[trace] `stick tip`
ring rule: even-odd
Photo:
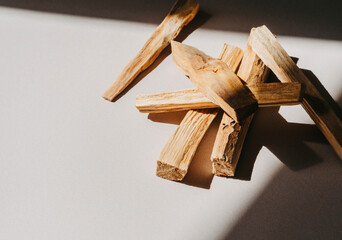
[[[104,98],[104,99],[109,101],[112,102],[114,98],[115,97],[113,97],[106,92],[102,94],[102,98]]]
[[[160,161],[157,161],[157,165],[156,174],[157,176],[166,179],[176,181],[182,181],[185,176],[187,172],[186,170],[183,170],[176,167]]]
[[[211,159],[212,163],[212,173],[217,176],[228,177],[234,177],[236,165],[234,165],[231,163],[227,161],[226,161],[224,157],[220,158],[213,158]]]

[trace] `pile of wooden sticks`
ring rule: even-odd
[[[245,51],[233,46],[224,45],[219,59],[213,58],[193,47],[173,41],[183,27],[192,20],[198,11],[199,5],[193,0],[184,0],[177,2],[164,20],[158,27],[137,55],[125,68],[113,84],[102,96],[106,99],[112,101],[133,81],[136,76],[150,65],[167,45],[171,44],[173,59],[178,68],[189,77],[196,88],[163,93],[138,95],[136,99],[136,106],[141,112],[152,113],[187,110],[185,117],[164,147],[157,162],[157,176],[171,180],[179,181],[184,178],[197,148],[204,135],[220,109],[224,111],[214,145],[211,157],[213,173],[219,176],[234,176],[235,171],[249,126],[258,107],[301,104],[311,117],[330,143],[340,158],[342,158],[342,126],[340,109],[336,109],[330,99],[321,92],[321,87],[311,82],[297,66],[282,47],[268,28],[264,26],[252,28]],[[267,83],[267,77],[270,69],[281,82]]]

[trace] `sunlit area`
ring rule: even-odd
[[[156,177],[157,161],[163,148],[182,121],[187,111],[160,113],[141,113],[136,107],[136,95],[159,93],[195,88],[191,80],[175,65],[170,46],[166,47],[152,65],[139,75],[129,88],[114,102],[105,101],[101,96],[140,49],[169,11],[174,1],[75,1],[62,1],[47,3],[39,1],[0,1],[0,198],[0,239],[219,239],[342,239],[342,175],[341,160],[320,130],[301,104],[258,108],[248,130],[234,177],[213,176],[211,158],[213,146],[223,113],[221,109],[200,142],[184,180],[178,182]],[[271,1],[252,3],[233,1],[200,1],[200,12],[181,32],[176,40],[199,49],[214,58],[218,58],[225,43],[245,50],[251,27],[266,25],[276,34],[279,42],[308,78],[322,85],[339,111],[342,105],[342,34],[338,25],[340,14],[332,5],[307,2],[300,3],[280,1],[277,6]],[[269,77],[279,81],[272,71]]]

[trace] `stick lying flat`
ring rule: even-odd
[[[235,73],[228,68],[227,64],[220,60],[212,58],[195,48],[178,42],[172,41],[171,44],[173,58],[176,65],[180,68],[182,72],[189,76],[194,85],[209,99],[218,105],[237,122],[254,112],[257,108],[257,102],[253,95],[250,91],[235,74]]]
[[[240,123],[236,122],[226,114],[223,114],[222,118],[215,141],[211,158],[214,174],[220,176],[234,176],[237,164],[240,156],[244,141],[248,131],[249,126],[254,116],[254,113]],[[268,69],[256,54],[252,50],[248,43],[237,75],[248,84],[257,84],[262,83],[266,80],[268,73]]]
[[[323,133],[338,155],[342,160],[342,120],[339,118],[340,110],[333,107],[329,101],[325,98],[318,86],[313,84],[297,66],[281,46],[274,36],[266,26],[262,26],[251,30],[251,46],[255,52],[262,60],[275,74],[281,82],[300,82],[305,84],[306,88],[303,98],[303,106],[319,128]]]
[[[187,90],[182,90],[170,92],[154,94],[140,94],[136,96],[136,106],[140,112],[147,113],[154,113],[185,110],[211,108],[218,108],[219,106],[212,102],[196,89],[185,89]],[[257,100],[259,107],[264,107],[286,105],[294,105],[300,103],[302,96],[302,89],[300,83],[270,83],[264,84],[248,85],[247,86],[253,94]]]
[[[156,174],[157,176],[171,180],[179,181],[183,179],[186,174],[191,161],[202,138],[217,114],[218,109],[204,109],[199,111],[193,110],[189,111],[184,118],[178,128],[168,141],[163,149],[157,162],[157,167]]]
[[[195,0],[178,0],[176,3],[163,21],[158,27],[139,52],[138,55],[129,62],[111,86],[103,95],[106,100],[113,101],[115,97],[121,93],[137,76],[140,73],[150,66],[159,55],[164,48],[170,44],[170,41],[177,37],[182,28],[190,22],[194,18],[198,11],[199,7]]]
[[[202,138],[213,120],[217,114],[218,109],[214,109],[210,110],[206,109],[206,110],[189,110],[186,115],[175,132],[164,147],[157,163],[156,175],[166,179],[179,181],[183,179],[187,172],[189,166],[197,148]],[[242,58],[242,52],[240,49],[233,47],[229,47],[225,45],[223,52],[221,54],[221,58],[226,60],[229,64],[229,67],[233,67],[235,72]]]

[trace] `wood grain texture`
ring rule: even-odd
[[[211,158],[214,175],[230,177],[230,176],[234,176],[244,142],[246,136],[251,122],[254,116],[254,113],[241,122],[239,124],[227,115],[227,114],[223,114],[222,118],[215,141]],[[259,84],[265,82],[269,72],[267,67],[253,51],[248,43],[245,52],[237,74],[243,80],[248,84]]]
[[[187,89],[183,90],[154,94],[140,94],[136,96],[136,106],[139,111],[145,113],[155,113],[175,111],[210,108],[216,108],[220,107],[206,97],[199,91],[195,89]],[[302,96],[302,88],[300,83],[261,83],[253,85],[247,85],[247,86],[256,98],[259,107],[264,107],[286,105],[294,105],[300,103]]]
[[[174,134],[173,134],[164,147],[157,162],[157,166],[156,175],[163,178],[171,180],[181,181],[186,174],[189,166],[200,142],[205,133],[217,114],[218,109],[205,109],[201,110],[192,110],[188,111]],[[242,55],[242,50],[238,48],[224,45],[220,58],[224,59],[229,63],[228,67],[232,67],[234,72],[241,61]]]
[[[140,73],[150,66],[160,54],[164,48],[168,46],[173,39],[177,37],[182,28],[190,22],[194,18],[198,11],[199,7],[198,3],[194,0],[178,0],[163,21],[157,28],[152,35],[147,41],[139,52],[126,66],[107,91],[102,96],[105,100],[113,101],[138,75]]]
[[[197,88],[200,91],[209,99],[218,105],[230,116],[236,121],[240,121],[252,113],[257,109],[257,102],[253,95],[232,70],[230,70],[226,63],[218,59],[212,58],[196,48],[174,41],[172,41],[171,44],[173,59],[176,65],[180,68],[182,72],[189,76],[191,81]]]
[[[342,122],[340,117],[341,115],[341,109],[337,108],[331,103],[330,99],[333,99],[329,96],[325,96],[326,91],[322,85],[315,84],[309,80],[293,61],[279,43],[269,29],[265,25],[257,28],[252,29],[251,36],[251,46],[255,52],[262,60],[275,74],[281,82],[299,82],[305,84],[305,90],[302,104],[304,108],[325,136],[334,149],[338,156],[342,159]]]
[[[199,144],[207,130],[217,114],[218,109],[204,109],[202,110],[194,110],[188,111],[186,115],[177,129],[166,144],[161,153],[157,165],[156,175],[170,180],[181,181],[186,174],[189,166]]]

